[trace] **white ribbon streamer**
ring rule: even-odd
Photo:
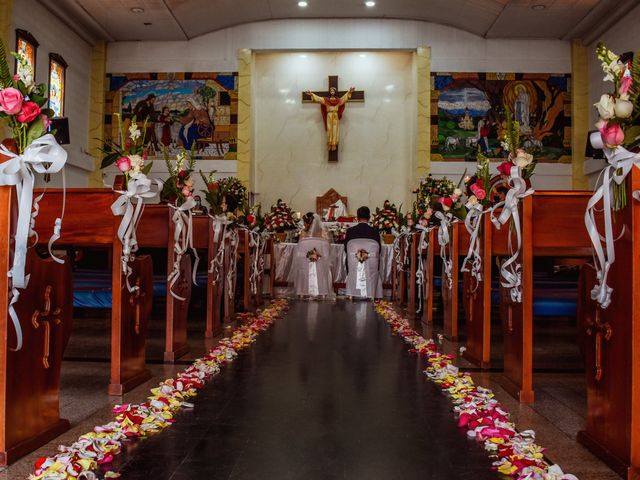
[[[510,171],[509,183],[511,187],[507,193],[504,202],[498,202],[491,210],[491,221],[498,230],[503,225],[511,218],[517,241],[517,246],[514,250],[512,239],[512,231],[510,228],[508,239],[508,246],[510,257],[502,263],[500,271],[501,275],[501,285],[509,290],[511,299],[514,303],[520,303],[522,300],[522,295],[521,286],[522,282],[521,273],[521,265],[518,261],[522,244],[522,238],[518,207],[520,200],[534,193],[532,188],[527,189],[525,180],[520,175],[520,167],[513,165]],[[502,206],[502,212],[498,218],[494,217],[493,212]]]
[[[208,272],[212,274],[212,285],[216,285],[220,279],[220,273],[223,269],[223,265],[225,252],[225,248],[226,228],[229,222],[226,215],[219,215],[215,216],[209,215],[212,220],[213,238],[213,244],[218,246],[215,257],[211,260]]]
[[[367,297],[367,282],[366,273],[365,262],[360,262],[359,260],[357,267],[356,285],[356,289],[360,291],[360,296]]]
[[[309,261],[308,279],[309,285],[309,294],[312,296],[319,296],[319,290],[317,268],[317,262],[313,261]],[[365,287],[366,290],[366,284]]]
[[[15,351],[21,350],[23,341],[21,326],[14,306],[18,300],[20,294],[19,289],[26,288],[30,276],[25,274],[28,239],[32,234],[38,209],[32,214],[33,202],[33,191],[35,180],[33,172],[45,174],[58,173],[64,166],[67,159],[67,153],[56,141],[53,135],[47,134],[35,140],[27,147],[22,155],[16,154],[7,149],[4,145],[0,145],[0,154],[9,158],[5,162],[0,164],[0,186],[15,186],[18,200],[18,216],[14,241],[13,263],[8,275],[11,279],[11,295],[8,311],[16,331],[17,343]],[[62,220],[62,215],[56,222],[58,235]],[[53,244],[55,240],[50,240],[49,245]],[[54,235],[57,233],[54,227]]]
[[[230,247],[232,250],[232,254],[230,260],[230,266],[229,270],[227,274],[227,293],[229,298],[233,301],[235,294],[235,287],[234,283],[237,266],[237,252],[239,244],[239,235],[237,229],[232,229],[227,232],[227,236],[229,239]]]
[[[483,210],[482,204],[478,203],[474,205],[467,204],[468,212],[465,221],[465,226],[470,235],[470,242],[467,254],[463,261],[461,271],[464,272],[470,272],[472,276],[476,281],[473,291],[475,292],[482,280],[482,257],[480,251],[480,247],[481,243],[479,235],[482,222],[482,215],[489,210]]]
[[[185,301],[185,299],[174,292],[173,288],[180,276],[180,266],[183,255],[190,249],[193,253],[195,258],[192,273],[192,283],[196,285],[197,268],[200,260],[196,250],[193,245],[193,221],[192,208],[196,206],[195,200],[190,196],[180,207],[170,204],[170,208],[174,209],[172,220],[174,224],[174,258],[173,269],[167,279],[170,294],[176,299],[180,301]]]
[[[594,148],[603,150],[609,164],[602,172],[603,181],[600,187],[596,189],[589,201],[585,213],[585,223],[594,251],[594,262],[597,274],[597,283],[591,291],[591,298],[597,302],[603,310],[610,305],[613,290],[607,283],[608,274],[615,261],[615,240],[613,231],[612,202],[612,191],[613,182],[622,185],[630,171],[635,166],[640,168],[640,154],[633,153],[620,146],[612,149],[605,146],[600,132],[593,132],[590,137],[590,142]],[[601,199],[603,203],[604,229],[604,236],[600,235],[595,219],[596,205]],[[635,200],[640,200],[640,191],[633,191],[632,196]]]
[[[450,241],[449,228],[451,227],[452,217],[450,213],[445,214],[439,211],[434,214],[440,221],[438,228],[438,241],[440,248],[440,254],[442,261],[444,274],[446,275],[447,289],[452,290],[453,286],[452,275],[452,261],[448,254],[448,248],[450,245]]]
[[[423,303],[423,286],[428,279],[424,264],[422,252],[429,247],[428,234],[432,228],[428,228],[418,224],[416,227],[420,232],[419,243],[417,251],[417,260],[418,262],[416,272],[416,283],[418,287],[418,304],[416,309],[416,313],[422,311]]]
[[[132,286],[129,281],[132,270],[128,263],[135,258],[135,253],[138,249],[138,243],[136,237],[136,229],[144,208],[144,199],[150,199],[158,195],[162,185],[161,181],[149,179],[146,175],[140,173],[129,178],[127,185],[127,189],[123,191],[116,190],[120,195],[111,206],[112,213],[116,216],[122,216],[123,218],[117,231],[117,235],[122,244],[122,254],[121,258],[122,266],[122,270],[125,274],[125,280],[128,291],[133,292],[139,288],[136,286]],[[159,188],[155,191],[151,189],[154,184]]]

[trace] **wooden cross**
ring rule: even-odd
[[[337,92],[336,92],[335,96],[339,98],[347,92],[345,91],[340,91],[338,85],[338,75],[330,75],[328,78],[328,91],[313,91],[313,93],[321,97],[326,97],[330,96],[330,91],[331,87],[335,88]],[[365,98],[365,92],[362,90],[354,90],[349,101],[354,102],[364,102]],[[328,162],[338,162],[338,150],[328,150]],[[303,92],[302,95],[302,103],[310,103],[314,100],[307,93]]]
[[[137,335],[141,334],[140,333],[141,315],[141,305],[142,301],[146,295],[146,293],[141,291],[140,285],[141,283],[140,277],[137,277],[135,284],[135,291],[130,295],[129,300],[130,305],[135,308],[135,319],[134,330]]]
[[[595,381],[601,381],[603,371],[602,366],[602,340],[609,341],[613,332],[611,326],[607,321],[603,323],[600,319],[600,308],[596,308],[595,321],[589,317],[587,320],[588,327],[586,331],[589,336],[595,336]]]
[[[61,313],[61,309],[58,307],[51,313],[51,292],[52,288],[49,284],[45,289],[44,298],[44,309],[35,311],[32,317],[32,324],[36,330],[42,325],[43,325],[45,332],[42,362],[45,369],[50,368],[49,358],[50,356],[51,330],[51,325],[57,326],[63,322],[57,317]]]
[[[513,305],[510,301],[506,306],[507,310],[507,330],[508,334],[512,335],[514,333],[513,318]]]
[[[469,323],[473,323],[474,311],[474,306],[477,295],[478,283],[477,279],[472,277],[468,283],[466,294],[468,299],[469,305],[469,313],[468,317],[469,319]],[[477,284],[474,288],[473,285],[474,279]]]

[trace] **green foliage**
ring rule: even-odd
[[[7,52],[4,43],[0,38],[0,88],[6,88],[12,86],[12,77],[7,59]]]

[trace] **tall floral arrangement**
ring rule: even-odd
[[[382,208],[377,207],[371,222],[373,227],[382,232],[389,234],[394,230],[397,231],[400,227],[402,219],[398,208],[388,200],[385,200]]]
[[[53,113],[52,109],[44,108],[48,100],[46,94],[47,88],[45,84],[35,84],[31,75],[27,76],[21,74],[11,75],[4,45],[0,40],[0,119],[7,123],[12,133],[16,146],[17,154],[21,155],[34,141],[46,134],[50,126]],[[25,58],[19,54],[13,53],[20,65],[26,62]],[[18,72],[24,72],[29,69],[18,68]]]
[[[248,201],[248,194],[247,189],[239,178],[233,176],[220,179],[218,183],[221,190],[226,198],[227,204],[233,205],[233,209],[244,209]]]
[[[488,195],[491,182],[490,167],[490,160],[480,152],[478,152],[476,171],[473,175],[464,178],[464,182],[467,198],[467,208],[469,208],[479,204],[483,207],[489,206],[491,202],[491,197]]]
[[[164,182],[161,194],[161,199],[175,204],[180,206],[193,196],[194,184],[192,177],[195,167],[195,159],[193,152],[189,152],[183,149],[176,156],[175,160],[170,159],[165,149],[164,156],[165,161],[169,174],[169,178]]]
[[[604,81],[613,83],[611,92],[602,94],[600,99],[594,106],[598,109],[599,119],[595,126],[599,132],[605,148],[614,149],[621,147],[634,152],[640,145],[640,125],[638,121],[640,117],[640,67],[640,59],[637,54],[633,61],[622,62],[621,58],[600,42],[597,46],[596,53],[605,74]],[[612,184],[613,190],[613,210],[623,209],[627,202],[626,191],[623,184],[615,182]],[[623,171],[619,168],[616,173],[620,175]]]
[[[248,207],[248,198],[247,189],[237,177],[228,177],[220,179],[215,179],[215,171],[206,175],[202,172],[200,172],[201,177],[206,187],[202,192],[208,202],[212,213],[218,215],[225,213],[235,214],[239,212],[246,211]]]
[[[508,160],[503,162],[498,166],[498,170],[501,175],[508,177],[511,175],[511,166],[517,166],[520,170],[520,176],[525,179],[529,179],[533,175],[536,165],[533,154],[527,152],[521,141],[520,125],[513,117],[512,113],[508,107],[505,107],[505,126],[501,138],[501,144],[504,151],[508,152]]]
[[[120,114],[115,114],[116,120],[118,124],[118,139],[115,140],[111,139],[105,141],[101,150],[104,155],[101,165],[102,170],[114,164],[117,168],[124,176],[126,186],[133,179],[141,179],[149,174],[152,167],[153,162],[144,163],[147,161],[147,154],[145,148],[145,133],[147,130],[147,121],[145,120],[142,130],[138,127],[136,116],[132,117],[129,127],[125,128]]]
[[[264,217],[264,229],[270,232],[281,233],[290,230],[298,229],[298,224],[295,219],[291,208],[279,198],[275,205],[273,205],[270,212]]]

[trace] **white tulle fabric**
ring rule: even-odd
[[[353,239],[348,242],[347,247],[347,260],[349,268],[346,284],[346,294],[349,296],[365,298],[382,298],[383,294],[383,288],[382,281],[380,277],[379,266],[380,246],[376,241],[369,239]],[[368,258],[365,262],[361,264],[356,257],[356,253],[360,250],[366,250],[368,253]],[[366,292],[360,290],[364,283]]]
[[[330,244],[328,240],[321,238],[307,237],[300,240],[296,246],[293,259],[292,270],[294,281],[294,287],[296,295],[325,296],[329,297],[333,295],[333,282],[331,270],[330,253]],[[307,253],[315,248],[321,256],[316,262],[311,262],[307,257]]]

